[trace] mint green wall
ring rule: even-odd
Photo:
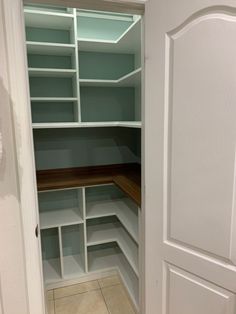
[[[130,21],[124,21],[108,19],[96,18],[90,17],[86,17],[78,16],[77,21],[77,25],[78,37],[80,38],[84,38],[102,40],[117,40],[126,30],[133,22],[131,18]]]
[[[71,69],[72,67],[72,61],[70,56],[60,56],[48,55],[28,54],[28,67],[33,68],[46,68],[65,69]]]
[[[70,32],[67,30],[50,29],[44,28],[26,27],[26,40],[28,41],[47,42],[56,43],[60,43],[69,44],[70,42]]]
[[[30,93],[31,97],[73,97],[73,85],[72,78],[68,78],[48,77],[30,77],[29,81],[30,83]]]
[[[31,106],[32,120],[33,123],[62,122],[76,122],[75,119],[75,113],[74,111],[75,107],[75,103],[71,102],[31,102]]]
[[[110,200],[124,197],[124,194],[117,186],[113,185],[106,185],[104,186],[90,187],[85,189],[86,197],[86,202],[97,201],[106,200],[106,201]]]
[[[120,88],[112,87],[80,87],[81,107],[82,122],[106,121],[131,121],[135,120],[135,92],[134,88],[124,87]]]
[[[46,129],[34,130],[34,140],[36,163],[36,167],[38,170],[45,169],[66,168],[99,165],[114,164],[138,162],[139,158],[137,155],[139,137],[140,135],[140,130],[129,128],[88,128],[66,129]]]
[[[93,52],[89,52],[79,51],[79,74],[81,79],[102,79],[113,80],[118,79],[134,70],[134,55],[130,54],[103,53]]]

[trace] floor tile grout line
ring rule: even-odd
[[[55,301],[58,300],[73,296],[79,295],[87,293],[94,291],[101,290],[100,286],[99,288],[93,289],[86,291],[78,293],[76,293],[64,296],[57,298],[55,298]]]
[[[104,295],[102,289],[101,290],[101,294],[103,298],[105,305],[109,314],[111,314],[111,312],[110,311],[107,303]]]
[[[119,285],[123,285],[122,284],[120,281],[119,283],[117,283],[109,285],[102,287],[100,285],[101,289],[103,289],[115,286]]]

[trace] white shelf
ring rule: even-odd
[[[89,86],[100,87],[98,86],[105,87],[132,87],[141,86],[141,73],[142,69],[140,68],[124,76],[117,80],[102,80],[84,79],[80,79],[79,81],[81,86]]]
[[[67,279],[78,277],[84,274],[84,268],[81,255],[72,255],[68,256],[64,256],[63,258],[64,272],[64,278]]]
[[[81,217],[78,212],[79,212],[78,208],[70,208],[66,209],[54,210],[42,212],[40,214],[40,229],[47,229],[55,227],[71,225],[83,223],[83,221]]]
[[[60,259],[58,258],[54,259],[46,260],[43,260],[43,271],[45,283],[50,283],[57,282],[61,280],[61,272]]]
[[[31,54],[37,54],[52,55],[56,55],[69,56],[75,53],[75,44],[66,44],[54,43],[40,42],[28,41],[26,42],[27,46],[27,52]]]
[[[138,277],[138,247],[136,244],[128,234],[126,230],[123,228],[119,222],[115,223],[105,223],[98,225],[87,226],[87,246],[90,246],[102,244],[114,242],[118,242],[117,243],[129,262],[131,266]]]
[[[140,51],[141,26],[141,18],[140,18],[131,25],[118,40],[94,40],[83,38],[78,38],[78,46],[80,51],[89,51],[100,52],[113,53],[111,52],[120,53],[127,53],[134,54]]]
[[[26,27],[46,28],[51,29],[69,30],[73,25],[73,14],[56,12],[51,12],[29,9],[24,9],[25,23]]]
[[[29,76],[34,77],[72,77],[76,74],[76,70],[74,69],[62,69],[44,68],[29,68],[28,70]]]
[[[32,125],[33,129],[44,129],[63,128],[83,128],[102,127],[122,127],[137,128],[141,128],[141,122],[137,121],[129,121],[125,122],[80,122],[82,123],[76,122],[66,122],[46,123],[33,123]],[[49,101],[47,100],[32,100],[31,98],[31,101]],[[70,99],[66,100],[66,99],[62,101],[71,101]]]
[[[118,248],[114,248],[110,248],[100,249],[88,253],[89,268],[89,272],[94,272],[104,270],[108,270],[113,268],[117,268],[121,276],[126,287],[129,292],[132,299],[137,308],[138,308],[139,285],[138,278],[135,274],[127,261],[125,257]]]
[[[135,241],[138,243],[138,209],[136,205],[128,198],[115,199],[103,201],[89,201],[87,197],[86,207],[87,215],[86,217],[90,219],[93,218],[106,217],[116,215],[117,217],[127,230]],[[136,215],[135,210],[137,213]]]
[[[75,97],[31,97],[31,101],[36,102],[73,102],[77,101],[77,98]]]

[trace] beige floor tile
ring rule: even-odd
[[[123,286],[121,285],[114,285],[116,286],[112,286],[104,288],[102,290],[103,295],[110,314],[135,314],[135,312],[130,302],[126,292]]]
[[[54,301],[52,300],[48,300],[47,302],[47,306],[48,314],[55,314],[54,307]]]
[[[86,292],[98,289],[100,288],[98,283],[95,279],[94,281],[91,281],[83,283],[73,285],[61,288],[55,289],[54,292],[54,299],[63,298],[61,297],[71,296],[77,294]]]
[[[55,300],[55,314],[109,314],[101,292],[101,290],[94,290],[96,291],[92,291],[76,295],[63,298]]]
[[[53,290],[48,290],[50,291],[47,291],[46,295],[47,293],[47,300],[53,300],[54,298],[53,294]]]
[[[118,275],[114,275],[114,276],[107,277],[99,279],[98,281],[101,288],[103,288],[119,284],[121,284],[120,277]]]

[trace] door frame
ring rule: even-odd
[[[149,0],[10,0],[1,0],[2,10],[0,16],[3,20],[7,40],[6,46],[8,57],[8,73],[10,85],[10,94],[13,117],[15,143],[16,165],[19,175],[19,188],[24,247],[25,249],[25,264],[29,311],[30,314],[45,314],[45,305],[43,275],[41,257],[40,241],[35,236],[35,229],[39,221],[36,182],[35,165],[33,147],[32,124],[30,108],[30,99],[25,40],[23,3],[37,3],[58,5],[62,5],[68,7],[114,11],[144,15],[145,3]],[[145,264],[145,234],[146,230],[145,225],[145,213],[144,176],[145,171],[144,166],[145,151],[144,134],[144,127],[142,127],[142,158],[143,162],[142,173],[142,206],[141,217],[142,221],[140,242],[141,246],[140,259],[141,278],[140,291],[140,313],[145,314],[145,296],[147,292],[145,288],[146,269]],[[143,85],[142,114],[143,126],[145,117],[144,98],[144,83]],[[143,73],[143,83],[145,75]]]

